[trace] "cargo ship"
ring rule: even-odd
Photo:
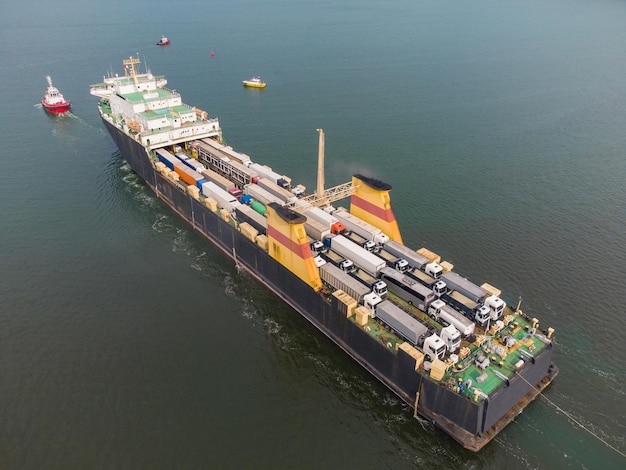
[[[323,177],[324,133],[320,128],[317,189],[309,193],[304,186],[224,144],[219,120],[205,111],[183,103],[180,94],[167,88],[165,77],[138,71],[139,58],[123,59],[124,74],[109,77],[91,86],[90,93],[100,98],[98,108],[102,120],[126,161],[158,198],[244,270],[280,298],[412,408],[413,416],[427,419],[469,450],[478,451],[486,445],[553,381],[559,370],[552,360],[555,343],[553,328],[540,328],[539,321],[501,299],[501,291],[486,282],[478,286],[458,273],[453,265],[426,248],[414,249],[404,243],[390,203],[390,185],[368,176],[355,174],[349,183],[325,190]],[[345,199],[348,208],[333,205]]]

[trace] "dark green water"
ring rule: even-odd
[[[613,447],[626,452],[625,400],[626,206],[626,3],[606,0],[502,1],[328,1],[104,2],[91,6],[68,0],[4,4],[0,27],[0,144],[0,469],[184,468],[624,468],[626,460],[540,398],[479,454],[468,453],[425,421],[416,421],[405,406],[296,314],[243,273],[154,198],[122,160],[99,119],[89,87],[136,52],[155,74],[164,74],[186,102],[219,117],[227,143],[311,188],[315,187],[317,127],[326,130],[326,185],[343,183],[360,171],[393,184],[392,201],[406,244],[438,252],[464,276],[502,288],[509,304],[523,296],[523,309],[557,330],[559,377],[546,394],[549,399]],[[72,114],[48,117],[39,104],[47,73],[72,104]],[[240,80],[260,74],[269,84],[266,90],[244,90]],[[173,42],[162,49],[154,45],[163,33]]]

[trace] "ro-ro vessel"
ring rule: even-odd
[[[559,373],[552,360],[554,347],[553,330],[540,328],[538,319],[528,317],[519,309],[505,304],[498,289],[485,283],[478,286],[457,273],[453,266],[423,247],[416,251],[404,244],[389,200],[390,185],[364,175],[354,175],[351,182],[325,190],[321,171],[315,194],[308,194],[301,185],[223,144],[219,121],[200,109],[186,105],[178,93],[165,87],[166,78],[136,71],[139,58],[124,59],[125,73],[91,86],[91,93],[101,98],[97,107],[103,122],[126,160],[152,191],[191,226],[306,319],[420,415],[431,421],[469,450],[478,451],[519,414]],[[330,203],[349,198],[349,209],[335,208]],[[319,130],[320,165],[323,169],[323,131]]]

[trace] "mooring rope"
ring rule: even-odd
[[[532,388],[543,398],[556,409],[581,428],[597,439],[611,449],[626,459],[626,454],[613,446],[600,436],[595,433],[580,422],[576,419],[570,414],[561,408],[555,403],[546,396],[532,384],[525,379],[522,375],[516,372],[518,376],[528,384]]]

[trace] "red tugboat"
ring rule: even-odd
[[[64,99],[63,95],[59,91],[56,87],[53,86],[50,75],[46,77],[48,84],[48,86],[44,95],[41,101],[41,103],[46,111],[52,113],[62,113],[66,112],[70,110],[70,102]]]
[[[157,46],[161,46],[170,44],[170,41],[168,37],[162,36],[162,38],[156,44]]]

